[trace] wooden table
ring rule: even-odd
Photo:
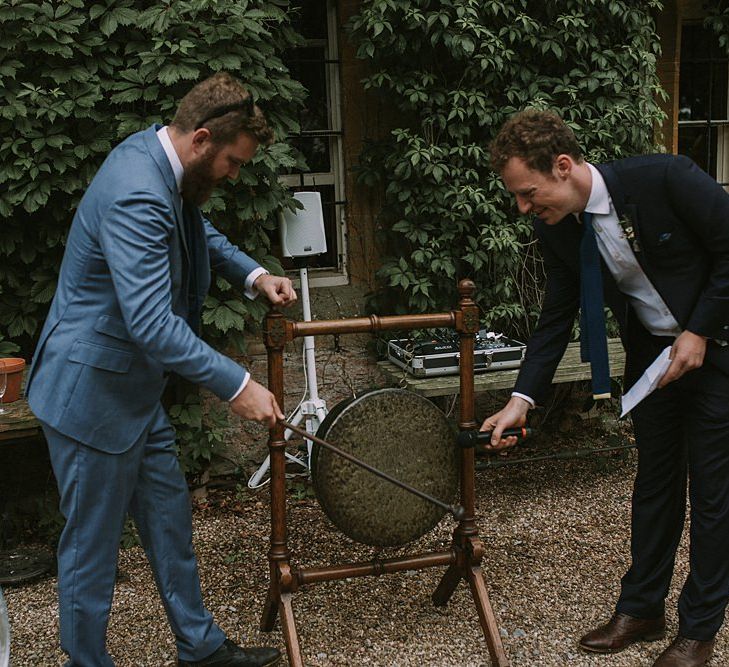
[[[377,363],[380,369],[393,383],[426,397],[436,397],[457,394],[459,390],[459,375],[418,378],[408,373],[390,361],[382,361]],[[583,380],[589,380],[591,376],[589,363],[580,362],[579,342],[570,343],[556,371],[553,382],[562,383]],[[482,372],[475,375],[474,384],[474,392],[481,392],[513,388],[519,371],[517,368]],[[621,341],[617,338],[608,339],[608,348],[611,376],[622,377],[625,363],[625,355]]]
[[[19,500],[34,496],[41,498],[52,474],[46,447],[42,439],[42,430],[39,422],[31,411],[21,391],[21,398],[8,404],[0,404],[4,411],[0,416],[0,441],[2,456],[0,468],[10,472],[0,479],[0,519],[4,518],[6,508]],[[37,547],[20,547],[7,550],[4,534],[0,530],[0,584],[16,584],[45,574],[51,567],[54,559],[53,550]],[[23,377],[23,390],[26,382]]]
[[[21,398],[11,403],[5,404],[0,404],[5,413],[0,413],[0,442],[15,440],[21,440],[27,438],[34,438],[42,435],[40,424],[31,411],[26,400],[21,392]]]

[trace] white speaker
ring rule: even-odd
[[[303,257],[321,254],[327,251],[320,192],[313,191],[311,192],[297,192],[292,196],[302,204],[305,208],[292,211],[285,209],[280,216],[280,238],[283,255],[287,257]]]

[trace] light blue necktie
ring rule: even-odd
[[[601,260],[592,223],[592,214],[585,212],[582,217],[583,225],[583,235],[580,248],[581,293],[580,338],[581,357],[583,362],[590,362],[591,368],[593,399],[610,398],[610,374],[603,300]]]

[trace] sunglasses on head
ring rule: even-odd
[[[245,99],[239,102],[214,107],[204,118],[197,123],[194,129],[196,130],[201,128],[209,121],[227,114],[233,111],[237,111],[241,110],[245,112],[247,117],[253,117],[254,113],[254,104],[252,95],[248,95]]]

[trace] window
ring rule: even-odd
[[[678,152],[688,156],[724,186],[729,185],[729,105],[728,101],[729,83],[729,60],[725,52],[720,48],[717,36],[701,23],[685,23],[682,28],[680,66],[678,128]]]
[[[294,12],[293,25],[306,39],[306,45],[288,52],[285,59],[293,77],[306,87],[308,95],[300,116],[301,134],[289,139],[305,155],[309,170],[301,173],[293,172],[282,176],[280,180],[294,191],[316,190],[321,193],[328,252],[309,259],[312,284],[326,285],[347,284],[347,275],[345,238],[344,179],[340,90],[339,84],[340,68],[337,44],[337,25],[334,1],[303,0],[292,4]],[[291,260],[284,260],[285,268],[294,268]]]

